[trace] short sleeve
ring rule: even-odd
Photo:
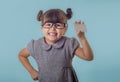
[[[73,57],[75,53],[74,54],[75,51],[78,47],[80,45],[77,39],[73,38],[70,39],[70,43],[69,50],[72,57]]]
[[[26,48],[30,54],[30,55],[34,57],[34,40],[32,40],[27,44]]]

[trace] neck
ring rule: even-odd
[[[44,37],[45,42],[49,45],[53,45],[55,42],[48,40],[45,38]]]

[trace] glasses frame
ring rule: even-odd
[[[53,25],[55,29],[64,29],[68,27],[68,24],[66,23],[59,23],[61,22],[54,23],[50,22],[46,22],[45,24],[44,22],[41,26],[44,28],[49,29],[53,27]],[[64,24],[63,27],[64,28],[57,28],[56,24],[57,26],[57,23]],[[43,26],[47,23],[49,23],[53,24],[49,27],[45,27]]]

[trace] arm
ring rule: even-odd
[[[76,30],[76,33],[78,37],[80,42],[81,42],[82,46],[81,48],[80,46],[75,50],[75,54],[79,57],[85,60],[89,60],[87,61],[93,60],[93,53],[91,48],[85,36],[85,32],[79,31],[81,30]],[[75,22],[75,24],[81,24],[81,22]]]
[[[33,79],[34,80],[38,80],[38,72],[33,68],[28,59],[28,58],[30,55],[27,49],[25,48],[23,49],[22,49],[19,53],[18,57],[21,62],[23,65],[31,75],[31,76]]]

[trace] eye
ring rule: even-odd
[[[56,23],[57,28],[58,27],[61,27],[63,25],[60,23]]]
[[[51,23],[45,23],[44,26],[51,26],[53,24]]]

